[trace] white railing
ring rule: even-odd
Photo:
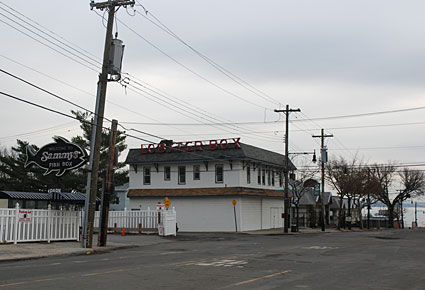
[[[20,209],[18,203],[15,209],[0,209],[0,243],[12,243],[24,242],[49,241],[79,240],[81,223],[84,219],[84,211],[52,210],[49,204],[48,210],[32,209]],[[116,211],[109,211],[108,226],[109,231],[120,232],[124,231],[127,232],[147,233],[159,231],[159,235],[176,235],[176,212],[173,207],[171,210],[161,212],[161,225],[158,224],[159,216],[158,210]],[[99,227],[99,219],[100,213],[96,211],[94,225],[95,229]]]
[[[162,213],[163,233],[164,236],[169,236],[171,235],[176,236],[177,232],[177,228],[176,219],[177,218],[175,209],[174,206],[171,210],[167,210]]]
[[[48,210],[30,209],[20,209],[18,203],[14,209],[0,209],[0,243],[7,243],[11,242],[15,243],[22,242],[49,241],[70,240],[79,240],[79,213],[76,211],[71,211],[51,210],[50,204]]]
[[[123,228],[127,232],[138,232],[143,233],[157,231],[158,227],[158,214],[156,210],[151,210],[148,208],[147,210],[127,211],[129,210],[119,211],[109,211],[108,218],[108,229],[111,231],[122,231]],[[100,212],[96,211],[95,215],[94,226],[95,228],[99,228]]]

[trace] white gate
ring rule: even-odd
[[[79,211],[71,211],[51,210],[50,204],[48,210],[32,209],[20,209],[18,203],[14,209],[0,209],[0,243],[14,242],[15,244],[19,242],[51,241],[66,240],[79,240]]]

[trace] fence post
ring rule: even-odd
[[[51,237],[51,218],[52,220],[51,213],[51,204],[48,205],[47,218],[47,239],[48,243],[50,243]]]
[[[17,244],[18,238],[18,234],[19,218],[19,203],[16,203],[15,212],[15,218],[14,235],[14,244]]]

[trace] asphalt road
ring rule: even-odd
[[[176,237],[170,238],[170,242],[101,254],[47,258],[34,260],[0,263],[0,289],[197,289],[387,289],[425,289],[425,231],[394,230],[392,231],[330,233],[290,235],[272,235],[268,236],[233,234],[180,234]],[[143,240],[143,235],[134,238]]]

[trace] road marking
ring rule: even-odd
[[[338,249],[338,247],[334,247],[320,246],[313,246],[309,247],[304,247],[304,249],[308,249],[321,250],[334,249]]]
[[[267,279],[272,278],[276,276],[283,275],[292,272],[291,270],[286,270],[286,271],[275,273],[273,274],[260,277],[244,281],[233,284],[221,288],[219,289],[224,289],[228,288],[241,286],[247,284],[255,282],[259,280]]]
[[[0,287],[6,287],[19,285],[31,283],[40,282],[53,281],[63,279],[66,277],[58,277],[56,278],[52,278],[36,280],[26,281],[17,282],[11,283],[0,285]]]
[[[207,266],[226,267],[233,267],[237,266],[238,267],[242,267],[248,263],[247,261],[242,261],[225,259],[224,260],[220,260],[211,262],[205,262],[197,263],[194,265],[201,266]]]
[[[118,270],[108,271],[104,272],[100,272],[92,273],[82,274],[81,277],[86,277],[99,275],[103,274],[107,274],[119,272],[123,272],[126,270],[122,269],[120,269]]]
[[[76,260],[78,261],[71,261],[74,263],[84,263],[88,261],[86,261]]]
[[[62,263],[56,262],[58,263],[53,263],[49,265],[60,265]]]
[[[230,257],[222,257],[210,259],[196,260],[175,263],[169,264],[166,265],[171,266],[186,266],[195,265],[199,263],[215,262],[216,261],[230,259],[235,259],[239,257],[235,256],[232,256]]]

